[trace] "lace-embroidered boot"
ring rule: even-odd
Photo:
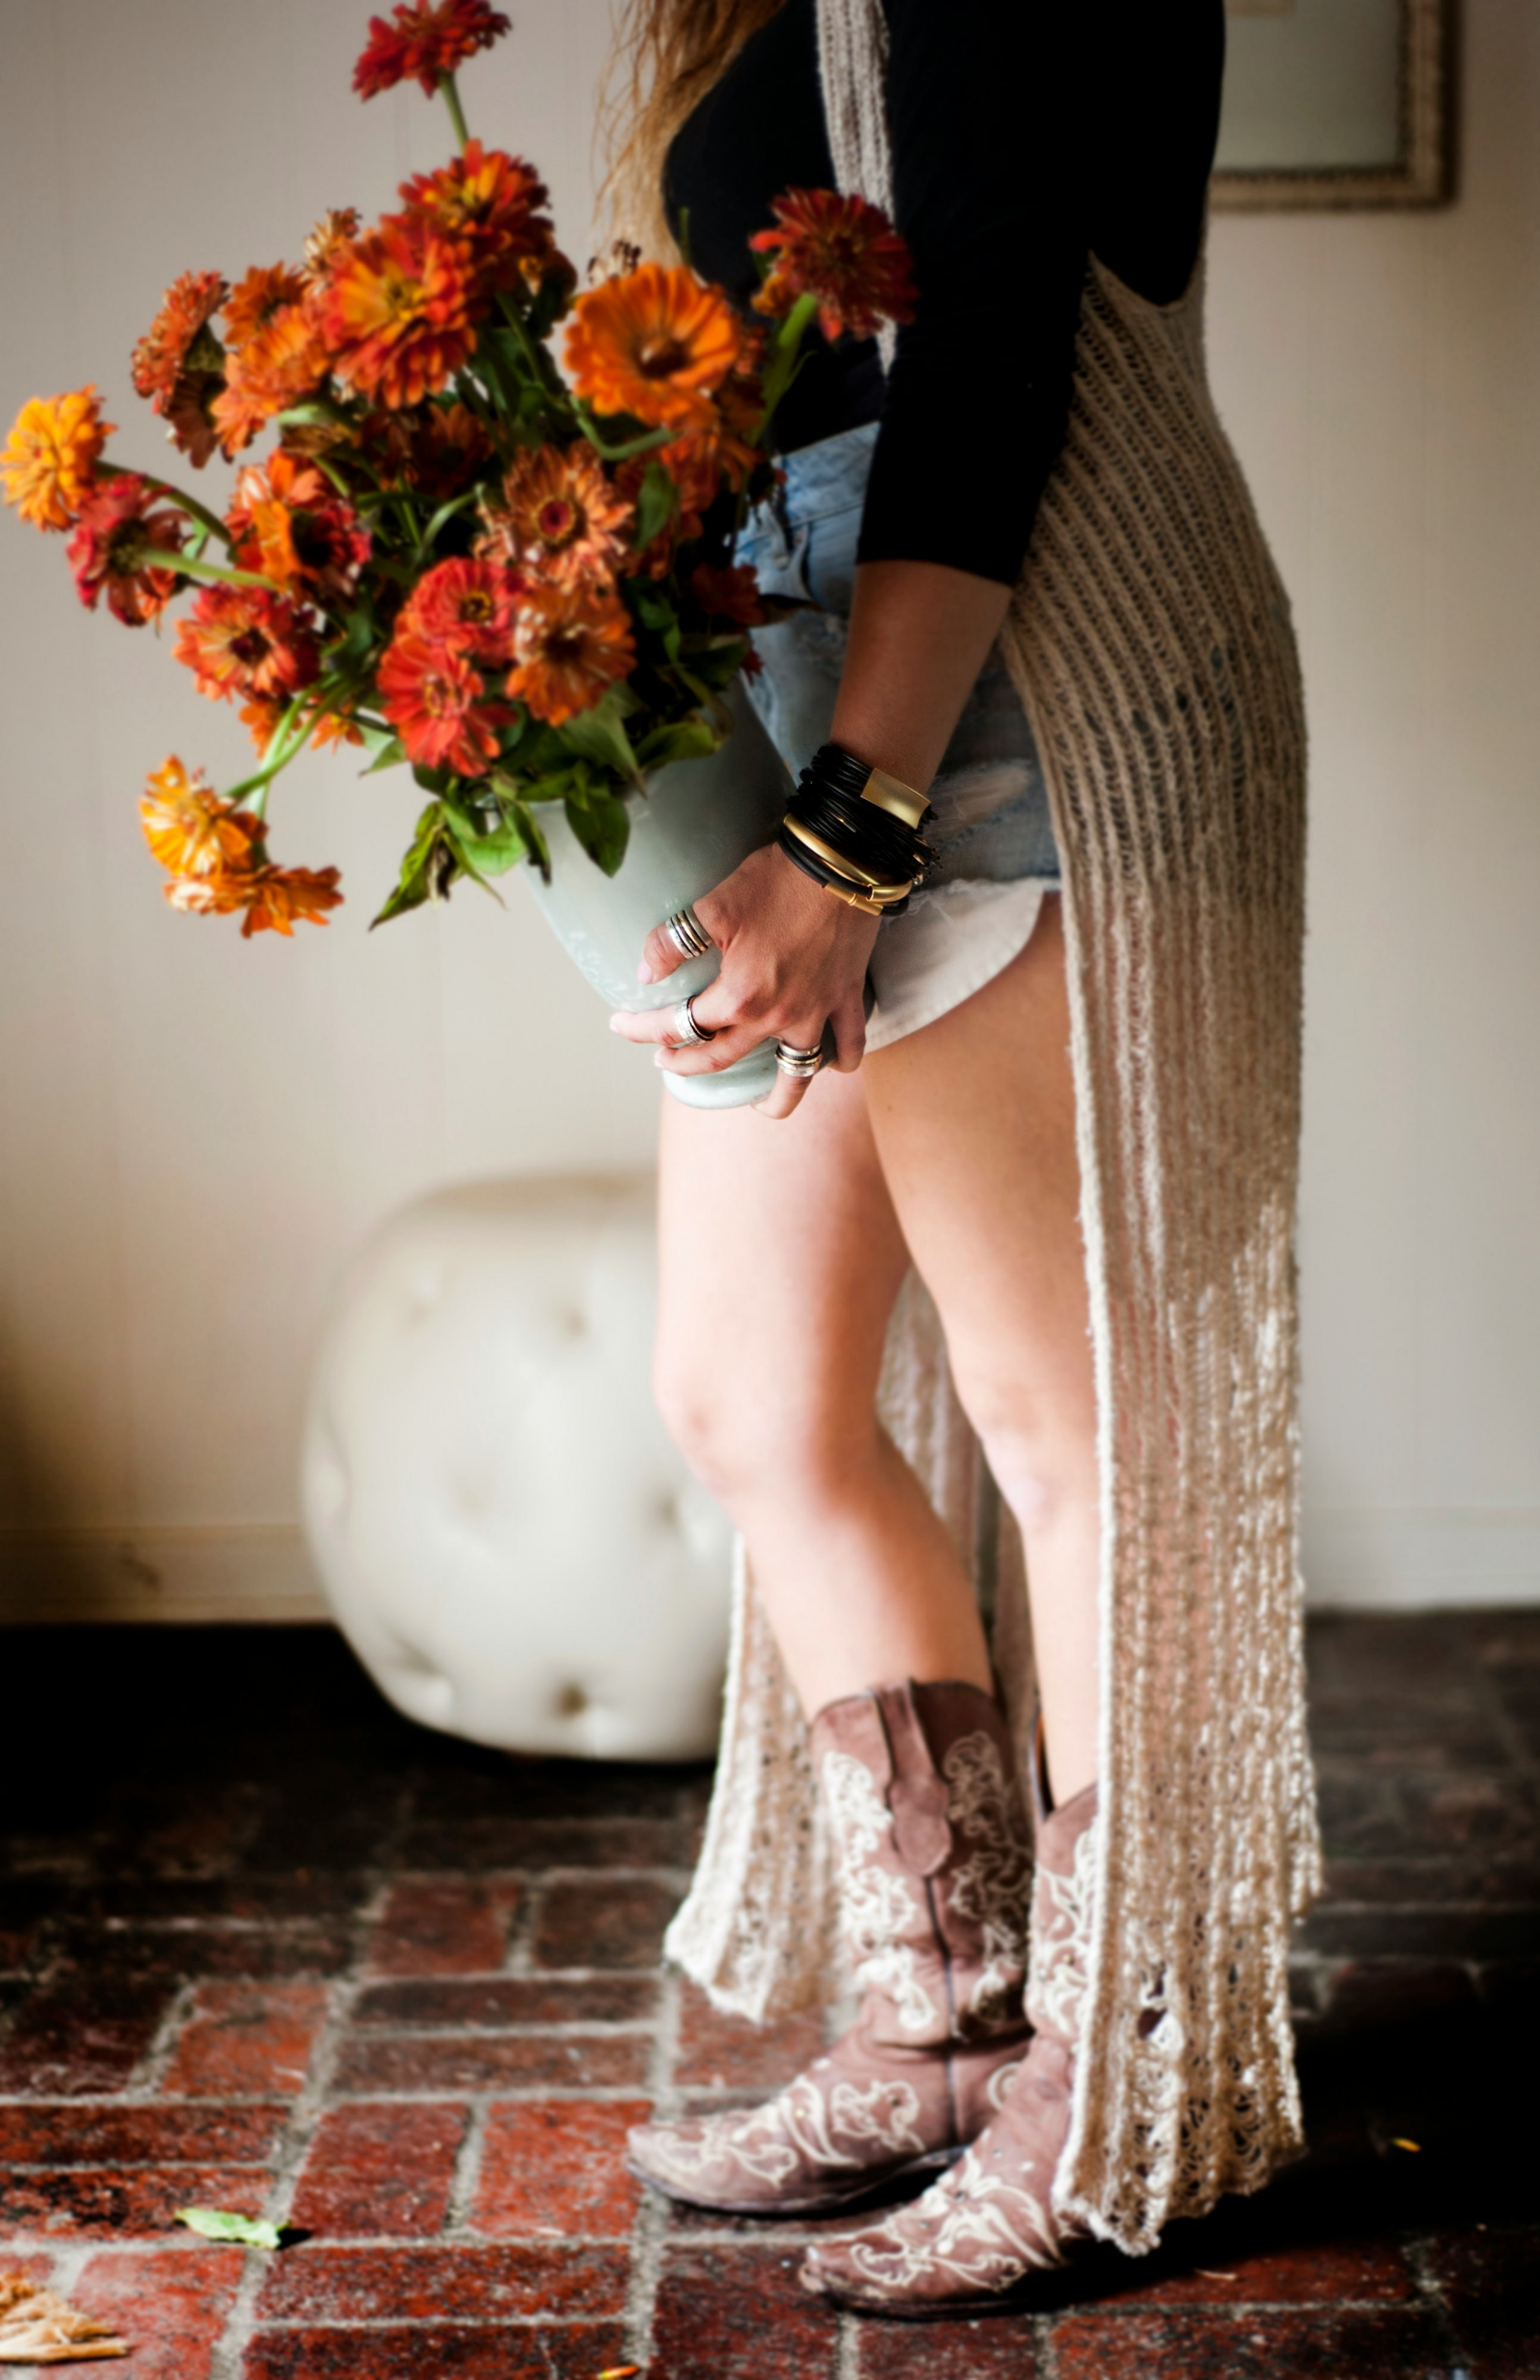
[[[1025,2058],[1013,2072],[999,2111],[950,2173],[882,2223],[810,2250],[800,2273],[804,2287],[855,2310],[916,2321],[1001,2310],[1001,2297],[1033,2270],[1061,2263],[1066,2244],[1085,2230],[1054,2205],[1054,2180],[1070,2126],[1076,2043],[1091,1919],[1097,1789],[1094,1784],[1038,1824],[1032,1914],[1031,1970],[1025,2005],[1035,2031]]]
[[[1031,1854],[1008,1730],[995,1700],[969,1684],[902,1684],[842,1700],[820,1712],[811,1728],[810,1751],[832,1826],[844,1933],[862,1998],[858,2020],[837,2045],[757,2110],[642,2127],[630,2133],[630,2168],[670,2196],[720,2211],[772,2217],[831,2209],[904,2175],[944,2168],[986,2124],[1022,2054],[1028,2031],[1021,2010]]]

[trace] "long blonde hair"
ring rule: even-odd
[[[600,129],[609,162],[600,199],[612,236],[632,241],[649,255],[669,259],[675,253],[663,212],[661,176],[668,145],[695,105],[721,76],[746,42],[778,13],[786,0],[626,0],[606,81]]]

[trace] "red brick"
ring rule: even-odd
[[[1540,2335],[1540,2226],[1511,2228],[1491,2228],[1435,2240],[1427,2251],[1430,2270],[1441,2285],[1473,2380],[1534,2380]]]
[[[0,2166],[139,2165],[195,2162],[266,2163],[273,2157],[287,2115],[284,2107],[163,2107],[141,2105],[104,2107],[66,2102],[62,2105],[32,2104],[0,2105]]]
[[[374,1973],[400,1975],[454,1975],[494,1970],[503,1962],[509,1924],[521,1894],[517,1886],[418,1880],[396,1885],[370,1937],[366,1963]]]
[[[103,2253],[91,2258],[67,2293],[72,2303],[112,2325],[133,2350],[125,2368],[138,2380],[205,2380],[243,2275],[246,2257],[236,2248],[199,2246],[167,2254]]]
[[[495,2238],[531,2238],[549,2233],[619,2239],[628,2234],[641,2188],[624,2168],[624,2143],[628,2127],[645,2120],[650,2112],[648,2102],[600,2103],[576,2101],[495,2106],[490,2110],[471,2222],[473,2229]]]
[[[67,1950],[81,1968],[97,1976],[107,1961],[125,1977],[174,1984],[204,1977],[263,1981],[340,1973],[350,1961],[353,1931],[348,1921],[305,1921],[291,1925],[176,1923],[115,1928],[104,1944],[100,1925],[84,1917],[60,1930]]]
[[[458,2154],[468,2124],[468,2111],[460,2106],[396,2104],[340,2108],[323,2117],[302,2169],[291,2215],[295,2225],[322,2235],[433,2236],[441,2230],[447,2212]]]
[[[658,1986],[651,1976],[614,1974],[579,1979],[550,1976],[395,1982],[368,1986],[355,2004],[352,2020],[360,2026],[417,2027],[449,2030],[644,2022],[655,2011]]]
[[[655,2311],[653,2369],[661,2380],[831,2380],[836,2368],[838,2327],[836,2311],[803,2289],[797,2278],[803,2248],[691,2245],[668,2250]]]
[[[1201,2243],[1185,2242],[1183,2252],[1193,2264],[1139,2286],[1137,2267],[1129,2277],[1134,2287],[1119,2286],[1119,2305],[1154,2306],[1205,2305],[1388,2303],[1408,2301],[1416,2294],[1415,2283],[1396,2244],[1388,2239],[1359,2241],[1317,2241],[1267,2254],[1226,2256],[1216,2248],[1212,2257],[1203,2252]]]
[[[0,2176],[0,2224],[19,2232],[87,2238],[160,2237],[171,2230],[176,2211],[186,2204],[214,2205],[254,2216],[262,2213],[271,2182],[261,2168],[178,2166],[165,2168],[13,2169]]]
[[[823,2024],[818,2015],[806,2015],[763,2027],[715,2011],[702,1991],[687,1985],[683,2007],[679,2049],[673,2072],[679,2086],[772,2090],[791,2080],[799,2070],[821,2055],[825,2046]]]
[[[534,1929],[533,1956],[538,1966],[563,1968],[653,1968],[660,1962],[663,1932],[678,1903],[679,1894],[673,1887],[647,1879],[597,1879],[556,1882],[546,1889]]]
[[[197,1991],[191,2017],[179,2037],[163,2088],[168,2093],[196,2096],[297,2095],[303,2086],[314,2043],[326,2015],[326,1988],[316,1983],[234,1984],[211,1982]]]
[[[1270,2312],[1176,2314],[1076,2314],[1060,2318],[1051,2332],[1055,2380],[1409,2380],[1449,2371],[1436,2321],[1419,2308],[1368,2311],[1344,2310],[1308,2315]]]
[[[551,2329],[497,2325],[356,2330],[320,2327],[259,2331],[248,2348],[242,2368],[245,2380],[585,2380],[600,2370],[627,2362],[623,2326],[614,2322],[566,2325]]]
[[[36,1992],[22,2004],[0,2049],[0,2094],[57,2097],[79,2095],[106,2095],[123,2089],[151,2045],[174,1993],[170,1983],[73,1973],[53,1986]]]
[[[513,2088],[552,2088],[568,2091],[639,2086],[645,2080],[650,2051],[649,2041],[639,2036],[564,2037],[423,2034],[406,2038],[360,2038],[346,2044],[338,2063],[336,2089],[361,2095],[383,2092],[486,2093]]]
[[[351,2248],[301,2245],[269,2262],[259,2303],[259,2319],[332,2324],[362,2321],[506,2321],[535,2317],[619,2316],[624,2312],[629,2260],[625,2246],[521,2244],[509,2246]]]
[[[494,1816],[460,1821],[433,1822],[408,1827],[400,1845],[399,1864],[412,1870],[453,1869],[479,1875],[496,1869],[531,1871],[552,1868],[687,1868],[692,1862],[695,1829],[688,1822],[656,1818],[530,1819]]]
[[[856,2371],[859,2380],[1033,2380],[1039,2370],[1030,2316],[1012,2316],[964,2323],[916,2325],[864,2321],[856,2332]]]

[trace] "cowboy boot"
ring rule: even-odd
[[[669,2196],[721,2212],[782,2216],[832,2209],[906,2174],[929,2172],[948,2165],[988,2121],[1026,2041],[1022,2005],[1030,1852],[1009,1733],[998,1703],[971,1684],[904,1682],[831,1704],[813,1721],[809,1748],[832,1828],[843,1926],[862,1999],[856,2022],[830,2051],[760,2108],[639,2127],[629,2135],[630,2168]]]
[[[1097,1788],[1094,1782],[1064,1807],[1041,1819],[1037,1830],[1027,2011],[1035,2031],[1025,2058],[1013,2072],[999,2111],[947,2176],[879,2225],[811,2249],[801,2270],[804,2287],[853,2310],[915,2321],[1000,2310],[1000,2297],[1032,2270],[1059,2264],[1071,2239],[1085,2237],[1084,2228],[1060,2213],[1054,2203],[1054,2180],[1070,2129],[1080,2006],[1085,1988],[1095,1863]]]

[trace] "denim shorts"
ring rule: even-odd
[[[938,860],[934,876],[903,917],[881,923],[869,968],[875,1003],[868,1021],[867,1047],[880,1048],[956,1007],[1007,965],[1029,940],[1045,892],[1059,889],[1060,866],[1042,771],[1025,712],[997,649],[976,682],[928,793],[934,813],[923,832]],[[748,687],[757,709],[794,777],[830,736],[843,662],[859,530],[877,426],[870,423],[819,442],[785,457],[785,486],[751,515],[736,546],[736,560],[753,565],[764,591],[802,598],[818,605],[753,635],[763,668]]]

